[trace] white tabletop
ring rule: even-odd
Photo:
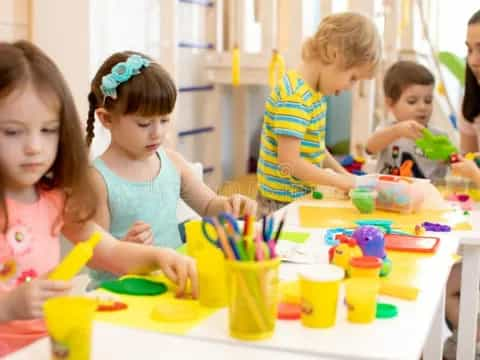
[[[171,335],[116,326],[105,323],[95,323],[94,328],[91,360],[102,360],[113,359],[117,360],[148,359],[163,359],[190,360],[194,358],[213,360],[223,360],[227,358],[231,360],[262,359],[288,360],[293,358],[301,360],[331,360],[327,357],[321,358],[311,356],[294,354],[287,352],[243,346],[243,343],[232,344],[226,343],[213,343],[183,336]],[[6,358],[10,360],[50,360],[49,340],[44,338]]]
[[[227,357],[235,359],[273,355],[276,360],[295,358],[304,359],[393,359],[418,360],[425,345],[433,323],[438,324],[438,319],[443,311],[443,303],[444,289],[449,272],[448,260],[458,247],[458,238],[451,233],[442,237],[437,253],[429,264],[429,269],[419,268],[418,286],[421,290],[416,301],[407,301],[381,296],[379,300],[397,305],[400,316],[389,320],[378,320],[371,324],[365,325],[352,324],[346,321],[346,308],[339,303],[337,316],[337,323],[334,328],[323,330],[314,330],[302,327],[300,322],[278,321],[274,336],[269,340],[254,342],[243,342],[230,338],[228,334],[228,315],[225,309],[219,311],[184,336],[175,336],[121,327],[96,322],[93,342],[92,359],[103,359],[108,358],[123,359],[135,357],[140,358],[152,358],[154,353],[161,357],[166,353],[174,355],[179,359],[191,359],[193,354],[201,358],[218,359]],[[326,247],[323,240],[323,231],[314,230],[306,245],[319,262],[326,261]],[[18,360],[29,358],[35,353],[35,359],[48,359],[48,343],[44,339],[9,358]],[[289,207],[289,214],[285,229],[311,231],[300,227],[294,204]],[[283,264],[281,270],[281,278],[291,277],[295,272],[295,264]],[[329,206],[328,201],[308,203]],[[339,302],[344,300],[340,295]]]

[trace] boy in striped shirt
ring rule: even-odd
[[[302,61],[296,70],[288,71],[272,91],[266,102],[257,171],[259,215],[264,215],[274,211],[312,191],[316,184],[332,186],[348,191],[356,185],[356,178],[350,174],[334,159],[325,146],[326,113],[327,109],[326,95],[337,95],[342,91],[350,89],[359,80],[372,78],[380,60],[381,52],[380,38],[374,24],[367,18],[359,14],[349,12],[331,15],[323,19],[315,35],[304,43],[302,51]]]

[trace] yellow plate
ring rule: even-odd
[[[156,321],[163,322],[180,322],[193,321],[197,319],[200,314],[200,310],[199,306],[198,301],[186,300],[178,301],[180,300],[169,301],[167,299],[158,303],[154,307],[152,311],[151,318]]]

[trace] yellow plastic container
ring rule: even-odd
[[[44,305],[44,310],[46,326],[51,340],[51,359],[86,360],[90,359],[91,343],[91,332],[93,316],[97,306],[97,302],[93,299],[85,297],[71,297],[67,296],[63,297],[52,298],[46,301]]]
[[[208,246],[208,241],[203,234],[202,229],[202,220],[192,220],[185,223],[185,231],[186,243],[187,255],[196,258],[197,253],[203,249],[207,244]]]
[[[362,256],[358,257],[355,257],[350,260],[350,275],[352,278],[355,277],[379,278],[380,270],[382,266],[382,262],[379,258],[371,256]]]
[[[348,315],[347,317],[350,322],[357,323],[370,323],[374,321],[376,316],[376,302],[379,291],[380,283],[380,279],[370,278],[351,278],[345,282],[345,293],[346,295],[345,300],[348,310]]]
[[[278,271],[280,260],[278,258],[259,262],[226,261],[227,275],[229,315],[229,327],[231,336],[243,340],[259,340],[268,338],[272,336],[275,328],[279,291]]]
[[[301,319],[302,324],[307,327],[318,328],[327,328],[335,326],[338,301],[338,295],[341,280],[344,278],[344,270],[338,266],[332,265],[319,265],[299,273],[299,277],[300,285],[302,310]]]
[[[88,262],[92,258],[94,249],[101,239],[101,234],[98,232],[94,232],[88,240],[77,243],[73,249],[67,255],[62,261],[49,275],[49,279],[54,280],[60,280],[67,281],[72,279]]]
[[[228,300],[228,294],[226,278],[225,260],[223,253],[212,246],[210,248],[206,247],[196,254],[196,259],[199,284],[199,301],[201,305],[209,307],[222,307],[227,306]]]

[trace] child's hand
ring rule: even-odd
[[[480,176],[480,173],[478,168],[475,162],[471,160],[468,160],[464,158],[460,158],[460,161],[452,164],[451,165],[453,175],[459,176],[467,178],[472,179],[472,180]]]
[[[139,243],[147,245],[151,245],[153,242],[153,233],[150,225],[142,221],[136,221],[131,227],[125,236],[123,240],[131,242]]]
[[[423,133],[424,126],[414,120],[405,120],[407,121],[402,121],[398,122],[395,126],[396,126],[399,132],[398,132],[401,137],[409,138],[415,140],[421,137],[422,137]]]
[[[257,202],[245,196],[238,194],[234,194],[226,199],[224,206],[224,211],[232,214],[236,218],[244,214],[255,215],[257,210]]]
[[[43,315],[43,305],[46,300],[50,298],[65,295],[69,292],[72,286],[71,282],[57,281],[43,279],[39,278],[23,284],[12,290],[8,295],[7,307],[11,320],[25,320],[37,318],[41,318]]]
[[[190,279],[191,285],[192,297],[197,299],[198,293],[198,279],[195,261],[189,257],[181,254],[171,249],[163,248],[158,250],[158,262],[160,269],[170,280],[178,285],[177,294],[178,297],[183,296],[185,292],[187,284],[187,280]]]
[[[356,176],[350,175],[338,174],[338,180],[336,180],[336,184],[335,185],[336,187],[345,191],[348,191],[354,188],[355,188],[356,182]]]

